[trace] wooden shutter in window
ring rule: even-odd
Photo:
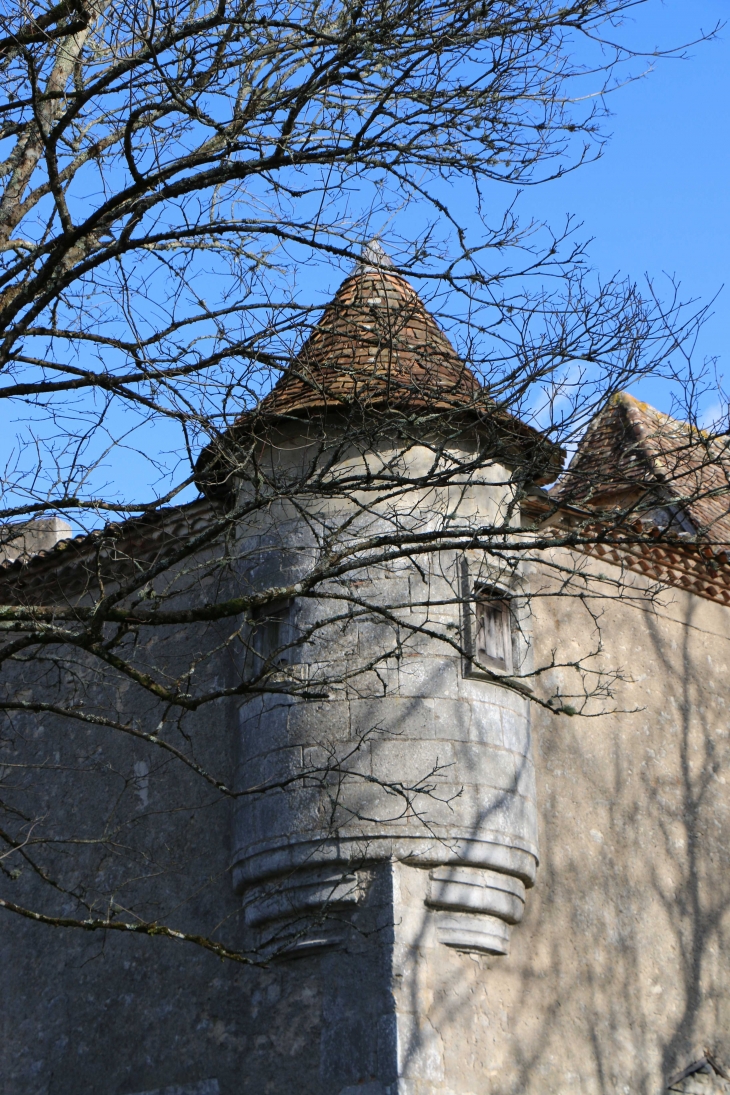
[[[477,625],[476,646],[476,660],[489,667],[507,672],[512,672],[511,636],[509,606],[505,600],[488,598],[478,600],[476,608]]]

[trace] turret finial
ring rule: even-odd
[[[367,266],[384,267],[393,267],[393,262],[377,238],[373,238],[371,241],[363,245],[361,252],[361,267]]]

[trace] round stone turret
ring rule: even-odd
[[[497,410],[410,286],[370,248],[361,265],[343,284],[301,353],[257,411],[255,422],[269,424],[257,461],[267,482],[293,483],[237,545],[245,588],[292,590],[322,562],[323,553],[357,547],[357,564],[317,586],[264,607],[252,624],[245,673],[276,664],[273,688],[241,706],[233,876],[245,905],[247,922],[259,936],[293,948],[335,945],[367,906],[383,865],[398,863],[407,870],[428,928],[447,947],[506,954],[511,925],[519,922],[538,864],[534,775],[531,753],[528,689],[506,687],[528,672],[530,655],[524,581],[519,566],[493,565],[483,554],[449,547],[447,532],[458,527],[503,527],[516,522],[509,454],[544,444],[537,434]],[[328,443],[322,491],[299,496],[301,469],[314,467]],[[413,539],[429,533],[438,548],[411,556],[397,550],[399,535]],[[364,544],[390,536],[395,549],[372,553]],[[489,444],[492,459],[480,458]]]

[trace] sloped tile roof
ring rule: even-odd
[[[567,471],[549,491],[535,494],[524,507],[526,527],[555,524],[580,532],[575,549],[645,575],[649,580],[683,589],[710,600],[730,606],[730,437],[712,435],[666,415],[624,392],[613,396],[590,424]]]
[[[601,509],[630,506],[637,517],[647,516],[658,506],[669,506],[685,518],[684,530],[719,548],[730,548],[730,437],[711,435],[686,422],[671,418],[626,393],[619,393],[610,399],[588,428],[568,469],[550,493],[560,503]]]
[[[531,464],[535,482],[550,482],[562,465],[564,451],[526,424],[498,407],[460,357],[412,287],[394,270],[381,248],[370,244],[365,250],[364,261],[345,279],[297,357],[254,411],[244,413],[220,441],[204,449],[198,461],[195,478],[208,498],[224,497],[237,461],[225,459],[226,446],[251,428],[271,421],[356,407],[433,414],[456,412],[465,415],[491,436],[496,457],[508,462],[519,452]],[[59,573],[85,574],[86,560],[101,551],[119,566],[127,559],[147,560],[178,536],[184,537],[190,520],[198,528],[199,522],[212,518],[207,501],[202,500],[185,507],[173,507],[58,543],[55,547],[14,563],[0,563],[0,592],[4,583],[16,597],[27,579],[33,579],[35,596],[41,571],[57,579]]]
[[[96,587],[100,568],[107,581],[126,572],[131,573],[142,564],[149,566],[206,528],[219,514],[209,501],[204,498],[179,506],[167,507],[119,522],[113,522],[92,532],[60,540],[51,548],[0,563],[0,603],[38,603],[47,597],[62,603],[83,593],[86,587]]]
[[[730,554],[724,550],[715,550],[709,545],[702,545],[695,541],[664,537],[653,539],[657,532],[637,521],[631,530],[619,530],[600,524],[585,529],[587,544],[577,549],[606,561],[644,575],[649,581],[683,589],[700,597],[730,606]]]

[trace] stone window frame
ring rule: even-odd
[[[250,638],[250,644],[253,657],[257,660],[259,668],[276,650],[288,647],[293,640],[293,618],[294,602],[292,598],[282,598],[261,606],[252,613],[252,622]],[[283,651],[282,656],[273,663],[272,668],[286,668],[292,666],[295,661],[296,647]],[[276,637],[272,639],[273,628],[271,624],[276,624]]]
[[[532,645],[530,639],[529,612],[526,608],[526,582],[523,573],[515,573],[512,586],[505,583],[500,576],[485,573],[483,566],[475,567],[466,557],[462,562],[462,645],[464,652],[462,664],[464,677],[498,684],[500,677],[519,682],[521,690],[532,692],[531,684],[522,676],[532,669]],[[477,657],[477,607],[479,602],[490,601],[503,603],[506,648],[508,653],[507,668],[474,664]]]

